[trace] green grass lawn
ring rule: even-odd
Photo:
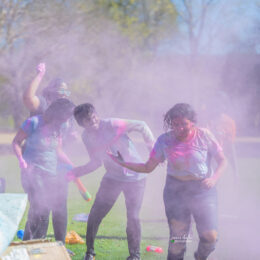
[[[220,235],[217,249],[210,259],[230,260],[235,259],[259,259],[260,255],[248,248],[253,245],[248,238],[256,227],[251,227],[252,223],[258,216],[260,210],[255,210],[252,218],[248,214],[244,214],[245,209],[249,210],[254,209],[260,194],[259,189],[260,173],[260,166],[257,158],[239,158],[239,172],[241,176],[239,189],[235,189],[234,185],[230,185],[230,176],[225,177],[229,186],[223,182],[226,180],[223,178],[220,189]],[[141,211],[142,229],[142,235],[141,252],[143,260],[150,259],[166,259],[168,239],[168,227],[165,217],[162,199],[162,194],[165,177],[165,165],[157,169],[148,179],[143,206]],[[95,248],[97,255],[95,260],[124,259],[128,256],[128,251],[125,231],[126,225],[126,214],[123,195],[121,196],[110,212],[104,219],[100,226],[95,244]],[[75,214],[84,213],[89,213],[104,170],[101,168],[96,172],[82,178],[83,182],[92,195],[93,199],[89,202],[85,202],[81,197],[75,185],[70,183],[68,206],[68,211],[69,217],[68,226],[68,230],[74,230],[85,239],[86,223],[76,222],[72,220]],[[10,155],[0,156],[0,164],[1,170],[0,177],[6,178],[7,192],[15,193],[23,192],[20,182],[20,175],[16,158]],[[196,234],[195,225],[193,225],[193,230],[194,236],[192,242],[187,244],[186,260],[193,259],[193,253],[197,246],[198,242],[198,238]],[[82,260],[86,249],[85,245],[68,245],[66,246],[77,254],[72,259],[74,260]],[[145,250],[147,245],[155,245],[163,248],[164,252],[163,254],[152,253]],[[53,229],[50,221],[48,236],[53,239]],[[24,229],[26,218],[26,212],[20,224],[20,229]],[[241,195],[237,197],[233,195],[237,193]],[[228,193],[233,196],[227,196]],[[230,218],[225,215],[231,215]]]

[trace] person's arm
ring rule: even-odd
[[[82,166],[77,167],[72,169],[72,170],[68,172],[66,177],[68,181],[74,181],[76,177],[77,178],[90,173],[94,171],[99,168],[102,164],[100,161],[96,160],[90,160],[88,163]]]
[[[126,169],[132,170],[136,172],[146,173],[150,173],[157,167],[160,162],[159,160],[152,156],[151,155],[146,163],[139,163],[125,162],[122,157],[120,153],[118,151],[118,155],[116,156],[109,152],[107,154],[109,155],[111,159],[123,167],[128,168]]]
[[[36,92],[43,77],[45,73],[45,65],[44,63],[40,63],[37,67],[37,74],[36,76],[31,83],[28,88],[26,88],[23,94],[23,100],[24,104],[28,109],[30,112],[34,112],[35,111],[39,108],[40,104],[40,100],[38,96],[37,97]]]
[[[215,157],[217,164],[217,166],[212,177],[204,179],[202,183],[206,186],[206,187],[211,188],[216,185],[217,182],[223,173],[227,165],[227,162],[223,152],[219,152]]]
[[[114,119],[112,122],[113,126],[117,127],[117,136],[119,136],[127,132],[131,132],[134,131],[138,132],[142,135],[145,142],[150,152],[152,150],[155,140],[153,135],[152,132],[148,126],[144,121],[134,120],[118,119]]]
[[[27,168],[27,163],[24,159],[22,155],[22,145],[23,141],[27,138],[27,134],[21,129],[19,129],[12,142],[12,144],[13,150],[15,154],[19,161],[19,164],[20,168]]]
[[[211,188],[216,185],[217,182],[223,173],[227,165],[227,162],[222,148],[219,144],[217,140],[211,132],[207,130],[205,133],[205,135],[208,145],[208,153],[211,154],[216,161],[217,165],[214,171],[214,174],[209,178],[204,179],[203,182],[203,183],[206,187]]]

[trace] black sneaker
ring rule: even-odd
[[[94,255],[90,253],[86,253],[84,259],[85,260],[95,260],[95,255]]]

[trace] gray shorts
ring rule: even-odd
[[[201,181],[180,181],[171,176],[167,176],[166,183],[164,190],[164,196],[165,212],[169,222],[172,218],[173,219],[190,225],[192,215],[195,221],[196,225],[199,235],[206,231],[217,230],[217,221],[218,209],[217,192],[215,187],[209,189],[203,186]]]

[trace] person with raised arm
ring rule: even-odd
[[[46,88],[45,87],[40,95],[37,94],[37,91],[42,80],[46,72],[46,67],[45,63],[40,63],[37,67],[37,73],[35,77],[32,81],[30,85],[26,88],[23,94],[23,100],[25,107],[30,111],[31,115],[42,114],[52,102],[59,98],[68,98],[70,95],[70,91],[69,91],[66,83],[62,79],[58,78],[53,79]]]
[[[37,93],[41,82],[46,72],[46,67],[45,63],[39,63],[37,66],[37,73],[29,86],[25,90],[23,94],[23,101],[25,106],[29,111],[31,116],[42,115],[50,105],[58,99],[62,98],[66,98],[68,99],[71,93],[68,88],[67,84],[63,80],[59,78],[55,78],[51,80],[47,87],[44,88],[40,94]],[[62,124],[60,133],[61,135],[63,147],[78,139],[78,134],[75,128],[75,123],[72,116]],[[68,165],[62,161],[58,161],[57,168],[57,173],[61,175],[67,172]],[[67,219],[67,211],[63,211],[64,216],[63,219]],[[23,149],[27,146],[25,141]],[[71,255],[72,253],[68,248],[67,250]],[[64,190],[68,191],[67,186]]]
[[[61,130],[62,124],[72,116],[74,105],[71,101],[62,98],[53,102],[42,115],[37,115],[26,119],[15,136],[12,143],[14,152],[18,159],[21,172],[21,178],[24,191],[28,194],[28,198],[30,205],[23,240],[27,240],[45,238],[47,232],[50,212],[52,211],[52,215],[54,234],[56,240],[65,243],[65,239],[67,223],[67,194],[68,186],[64,174],[57,172],[57,166],[58,160],[66,164],[72,165],[71,161],[63,151],[62,148]],[[22,143],[26,140],[26,146],[22,148]]]
[[[46,72],[46,67],[45,63],[39,63],[37,66],[37,73],[35,77],[32,81],[30,85],[25,90],[23,94],[23,101],[25,106],[29,111],[31,116],[42,114],[52,102],[60,98],[69,98],[71,93],[68,88],[67,84],[60,78],[55,78],[51,80],[47,87],[42,90],[41,94],[37,94],[37,91],[42,80]],[[75,123],[71,117],[62,125],[62,134],[64,138],[64,143],[68,144],[71,140],[74,141],[78,139],[78,134],[75,128]]]

